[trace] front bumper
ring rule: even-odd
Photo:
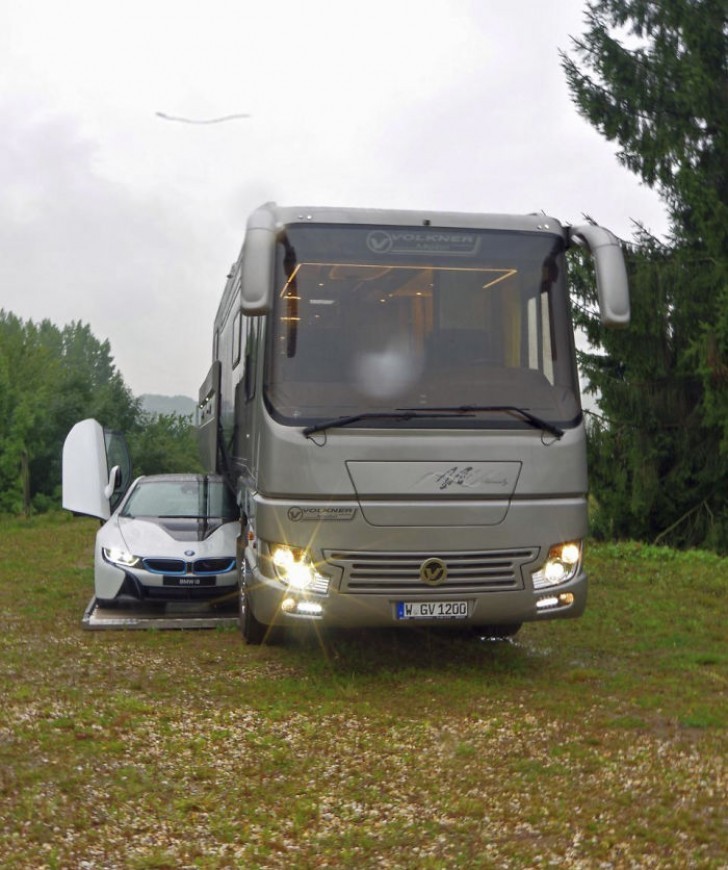
[[[390,590],[383,592],[362,592],[340,591],[332,586],[326,595],[294,591],[248,567],[245,581],[253,614],[263,624],[293,627],[314,621],[327,627],[366,628],[411,625],[451,627],[502,625],[580,616],[586,607],[588,580],[582,569],[572,580],[552,588],[535,591],[531,587],[502,591],[475,592],[469,591],[439,591],[433,588]],[[398,603],[427,602],[467,602],[467,618],[453,618],[447,617],[407,619],[398,618]],[[437,608],[443,612],[449,608]]]
[[[238,581],[236,569],[224,573],[206,577],[190,574],[171,576],[150,572],[138,567],[122,568],[106,561],[99,550],[96,557],[95,570],[95,595],[99,601],[110,601],[120,599],[163,601],[212,600],[227,594],[236,589]]]

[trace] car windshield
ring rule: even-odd
[[[516,406],[559,426],[575,425],[581,414],[569,310],[563,238],[550,232],[339,226],[293,226],[287,228],[278,245],[275,298],[267,343],[265,398],[274,418],[289,425],[312,425],[331,418],[404,408],[423,410],[446,406]],[[488,410],[476,415],[433,418],[369,418],[360,425],[420,425],[446,427],[524,426],[523,418]]]
[[[229,489],[222,481],[202,476],[177,480],[143,479],[138,482],[121,510],[121,515],[127,517],[168,517],[198,519],[202,518],[207,519],[217,518],[232,521],[237,519],[239,514],[235,501]]]

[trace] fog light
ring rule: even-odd
[[[573,593],[561,593],[559,596],[559,603],[563,606],[568,606],[572,605],[575,599]]]
[[[298,614],[304,616],[320,616],[323,612],[323,606],[319,603],[307,600],[297,600],[292,597],[287,597],[282,600],[280,607],[282,612],[289,614]]]
[[[539,598],[536,603],[537,610],[547,610],[559,607],[566,607],[570,606],[574,603],[575,597],[572,593],[568,592],[566,593],[562,593],[557,596],[553,595]]]

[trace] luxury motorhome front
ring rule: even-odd
[[[213,365],[200,393],[200,433],[209,468],[227,475],[237,493],[243,517],[240,557],[241,627],[248,641],[261,642],[270,625],[287,626],[313,621],[335,626],[430,625],[477,626],[493,634],[512,634],[524,621],[579,616],[586,603],[587,580],[582,565],[582,542],[587,530],[586,446],[570,314],[565,251],[578,242],[594,255],[603,322],[610,327],[629,323],[627,282],[620,245],[608,231],[595,226],[566,227],[549,217],[279,207],[269,203],[251,215],[239,260],[231,270],[214,325]]]

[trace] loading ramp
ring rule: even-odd
[[[237,606],[237,594],[208,602],[185,601],[162,603],[151,603],[139,602],[121,603],[113,607],[102,607],[93,596],[83,615],[82,622],[83,628],[89,630],[126,630],[207,629],[238,626]]]

